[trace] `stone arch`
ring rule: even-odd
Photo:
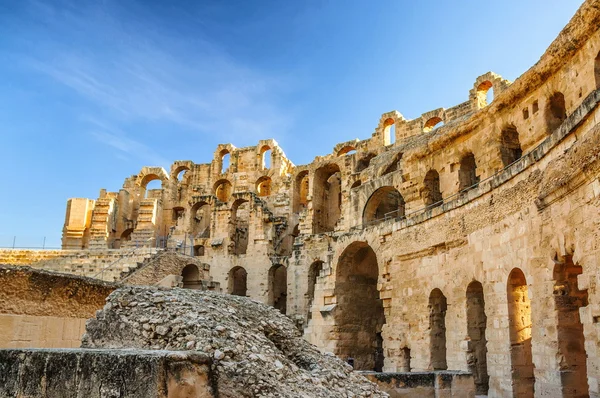
[[[228,281],[228,290],[229,294],[240,296],[247,296],[247,272],[242,266],[237,266],[232,268],[229,272]]]
[[[237,255],[241,255],[246,254],[249,240],[249,230],[250,208],[250,204],[248,200],[244,199],[236,199],[232,205],[231,216],[231,226],[232,230],[230,235],[232,246],[231,244],[232,254]]]
[[[271,185],[272,181],[270,177],[268,176],[261,176],[256,182],[256,191],[258,195],[258,196],[263,197],[270,196],[271,194]]]
[[[286,315],[287,305],[287,269],[284,265],[276,264],[271,267],[268,274],[269,290],[268,303]]]
[[[555,282],[553,294],[557,319],[557,334],[558,350],[557,354],[561,360],[559,364],[562,391],[564,396],[575,397],[589,397],[589,391],[587,377],[587,356],[585,348],[585,339],[579,309],[588,305],[588,290],[579,290],[577,276],[583,273],[581,265],[574,263],[571,254],[563,258],[554,260],[553,278]]]
[[[384,144],[385,146],[394,144],[396,140],[396,121],[392,118],[388,118],[383,121],[382,127],[383,125],[383,130]]]
[[[320,260],[316,260],[310,265],[308,275],[308,284],[306,296],[307,300],[306,309],[307,307],[307,319],[310,319],[311,315],[311,311],[310,309],[313,303],[314,299],[315,288],[317,280],[323,268],[324,262]]]
[[[477,167],[474,154],[472,152],[468,152],[461,158],[460,163],[458,174],[459,178],[459,191],[472,187],[479,182],[479,178],[477,175]]]
[[[498,74],[492,72],[488,72],[477,78],[469,94],[470,101],[474,109],[481,109],[487,106],[491,101],[488,102],[488,92],[492,89],[493,95],[491,100],[502,92],[510,85],[510,81],[504,79]]]
[[[126,229],[121,233],[120,238],[115,246],[117,249],[121,247],[122,247],[125,242],[129,242],[131,240],[131,236],[134,230],[134,228],[130,228]]]
[[[293,208],[295,213],[299,213],[301,210],[306,209],[308,203],[309,181],[309,174],[308,170],[303,170],[296,175],[294,186],[294,204]]]
[[[567,117],[565,100],[564,95],[560,92],[555,92],[548,98],[545,111],[545,118],[547,129],[548,134],[550,134],[556,130],[562,123]]]
[[[522,157],[522,151],[519,138],[519,133],[514,125],[511,124],[504,127],[501,132],[500,143],[501,158],[504,167],[508,166],[516,161]]]
[[[232,192],[232,184],[226,179],[222,179],[217,181],[214,185],[214,191],[215,195],[219,201],[224,202],[228,202],[231,196]]]
[[[424,184],[423,188],[421,192],[421,196],[426,207],[435,207],[439,206],[443,203],[443,199],[442,194],[440,190],[440,180],[439,173],[435,169],[431,169],[425,174]]]
[[[365,155],[357,162],[354,172],[358,173],[369,167],[371,160],[377,155],[373,153],[369,153]]]
[[[441,117],[435,116],[436,117],[432,117],[426,121],[423,128],[423,132],[427,132],[431,131],[436,128],[437,125],[441,123],[443,124],[443,120]]]
[[[394,186],[383,186],[375,191],[369,198],[365,206],[363,213],[363,223],[365,224],[377,221],[381,221],[389,219],[393,219],[405,216],[405,202],[399,191]]]
[[[164,187],[165,182],[169,181],[169,177],[165,169],[161,167],[143,167],[142,169],[136,178],[135,184],[145,190],[147,185],[150,181],[159,180],[161,181],[161,186]]]
[[[189,233],[195,238],[206,238],[210,237],[211,231],[211,218],[212,212],[211,205],[205,201],[201,201],[196,203],[191,207],[190,212],[190,220]]]
[[[446,347],[446,329],[445,318],[447,310],[447,299],[439,288],[434,288],[430,294],[428,307],[429,313],[429,326],[430,348],[430,369],[435,370],[447,370]]]
[[[315,172],[312,190],[313,212],[313,233],[320,233],[333,231],[341,215],[341,172],[339,166],[333,162],[319,167]]]
[[[264,170],[269,169],[272,167],[272,157],[273,153],[272,148],[268,145],[263,145],[260,149],[259,155],[260,161],[260,170]]]
[[[224,174],[228,172],[231,165],[231,154],[229,149],[222,149],[219,153],[219,170],[220,174]]]
[[[377,286],[379,274],[379,270],[376,253],[366,242],[353,242],[341,254],[337,263],[334,293],[337,301],[337,307],[334,311],[335,331],[334,335],[338,337],[335,352],[341,359],[354,358],[354,369],[382,371],[384,358],[383,349],[382,328],[386,321],[383,305]]]
[[[509,323],[511,367],[513,396],[516,397],[533,398],[535,382],[531,335],[532,326],[531,317],[531,305],[529,297],[527,284],[525,276],[519,268],[514,268],[509,275],[507,283],[507,296]]]
[[[183,279],[183,288],[190,289],[201,289],[202,285],[202,273],[199,269],[196,264],[187,264],[182,270],[181,275]]]
[[[473,280],[468,286],[466,292],[466,309],[468,340],[468,358],[467,362],[469,369],[473,375],[476,388],[476,395],[487,395],[489,387],[489,378],[487,370],[487,342],[486,337],[487,317],[485,313],[485,303],[482,283]]]
[[[356,152],[356,147],[349,145],[342,147],[337,153],[337,156],[348,155],[349,155]]]
[[[191,170],[191,165],[187,163],[187,160],[184,164],[177,162],[172,166],[171,171],[170,179],[173,181],[183,181],[184,176],[187,171]],[[182,175],[181,174],[182,172],[186,172]]]

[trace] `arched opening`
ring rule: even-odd
[[[532,328],[531,315],[531,307],[526,280],[523,273],[520,269],[516,268],[511,271],[508,278],[507,289],[508,313],[509,318],[510,350],[512,382],[513,392],[513,397],[533,398],[535,381],[534,374],[534,368],[532,354],[532,349],[531,332]]]
[[[405,216],[405,202],[402,196],[394,186],[385,186],[376,190],[367,201],[363,213],[363,223],[366,224],[375,221],[383,221],[389,219],[393,219]]]
[[[596,89],[600,89],[600,52],[599,52],[595,59],[594,66],[594,72],[596,85]]]
[[[477,88],[477,104],[479,109],[483,108],[488,105],[493,101],[494,95],[493,90],[493,86],[491,82],[486,80],[480,84]]]
[[[479,182],[479,178],[476,173],[476,162],[473,153],[469,153],[462,157],[460,162],[459,175],[459,191],[472,187]]]
[[[333,231],[341,215],[341,173],[338,164],[328,164],[317,169],[315,173],[315,179],[313,185],[313,233],[320,233]]]
[[[141,182],[141,186],[143,190],[143,197],[147,199],[150,198],[160,198],[162,187],[162,181],[157,175],[153,174],[149,174],[144,177]]]
[[[356,148],[352,146],[346,146],[344,147],[338,151],[337,156],[347,155],[351,155],[355,153],[356,153]]]
[[[384,121],[383,125],[384,131],[384,144],[385,146],[394,144],[396,141],[396,130],[395,121],[391,118],[389,118]]]
[[[357,188],[357,187],[361,186],[361,180],[359,180],[355,181],[351,186],[351,189]]]
[[[556,260],[553,274],[555,282],[554,287],[554,297],[557,320],[558,357],[562,359],[559,364],[562,389],[564,396],[575,397],[589,397],[585,343],[583,328],[580,317],[579,309],[588,305],[588,290],[579,290],[577,278],[583,271],[581,266],[573,262],[572,256],[568,255],[562,261]]]
[[[306,295],[307,301],[307,306],[306,304],[307,312],[307,319],[311,319],[311,307],[313,303],[316,283],[321,271],[323,267],[323,261],[318,260],[313,262],[309,268],[308,277],[308,286]]]
[[[443,202],[442,194],[440,190],[440,180],[439,173],[433,169],[428,171],[425,177],[424,182],[424,186],[421,195],[425,206],[430,207],[435,207],[440,206]]]
[[[549,134],[555,131],[562,123],[567,117],[566,110],[565,99],[563,94],[559,92],[555,92],[548,100],[546,107],[545,116],[546,120],[547,130]]]
[[[466,302],[467,328],[469,340],[467,363],[470,371],[473,375],[476,388],[476,395],[487,395],[489,387],[489,378],[487,370],[487,344],[486,335],[487,317],[485,313],[485,305],[483,287],[481,283],[477,281],[473,281],[468,285],[466,295]]]
[[[383,304],[379,296],[377,285],[379,273],[376,254],[366,242],[354,242],[346,248],[340,257],[337,266],[334,292],[337,299],[337,307],[334,311],[335,333],[338,338],[335,354],[343,360],[350,358],[354,359],[354,368],[358,370],[367,370],[382,371],[384,358],[381,334],[385,319]]]
[[[381,175],[385,175],[394,172],[398,170],[401,170],[400,163],[402,159],[403,153],[399,153],[395,155],[393,159],[383,172]]]
[[[447,308],[447,300],[441,291],[442,290],[436,288],[430,294],[428,307],[429,311],[430,354],[430,369],[435,370],[447,370],[446,349],[446,332],[445,319]]]
[[[522,151],[519,139],[519,135],[517,130],[514,125],[509,125],[504,128],[501,133],[501,155],[503,166],[506,167],[522,157]]]
[[[229,294],[240,296],[247,296],[247,271],[243,267],[237,266],[229,270],[228,283],[228,288]]]
[[[231,183],[227,180],[220,180],[215,183],[215,197],[222,202],[228,202],[232,192],[232,187]]]
[[[269,271],[269,304],[280,311],[281,313],[286,314],[287,296],[287,270],[285,266],[278,264],[271,267]]]
[[[308,201],[309,184],[309,180],[308,171],[306,170],[301,172],[297,175],[295,179],[294,190],[294,212],[298,213],[303,210],[306,209]]]
[[[270,169],[272,164],[272,152],[271,148],[267,145],[265,145],[261,148],[260,153],[260,163],[261,169],[265,170],[266,169]]]
[[[131,236],[134,230],[134,228],[131,228],[124,230],[120,236],[119,240],[115,242],[114,247],[118,249],[118,248],[123,247],[123,246],[125,242],[129,242],[131,240]]]
[[[358,173],[365,169],[369,167],[370,163],[370,162],[376,155],[372,153],[369,153],[361,158],[357,163],[355,169],[355,173]]]
[[[198,268],[195,264],[188,264],[183,268],[181,276],[183,277],[183,288],[190,289],[201,289],[202,285],[202,274]]]
[[[190,214],[190,227],[189,231],[193,238],[206,238],[210,237],[211,219],[211,206],[205,202],[198,202],[191,207]]]
[[[204,245],[196,245],[193,247],[194,251],[194,256],[204,256],[205,252],[205,248]]]
[[[231,237],[231,244],[232,254],[237,255],[241,255],[246,254],[249,240],[249,226],[250,210],[249,201],[242,199],[237,199],[232,206],[231,219],[232,230]]]
[[[182,181],[186,173],[190,170],[189,167],[185,166],[180,166],[174,171],[173,175],[174,175],[176,180],[180,182]]]
[[[256,189],[258,196],[264,197],[266,196],[270,196],[271,192],[271,182],[272,182],[271,178],[267,176],[263,176],[258,179],[256,183]]]
[[[225,149],[220,152],[220,173],[223,174],[227,172],[230,166],[230,154],[228,150]]]
[[[185,216],[185,209],[182,207],[177,206],[179,207],[174,207],[172,210],[172,220],[174,225],[177,225],[177,223],[184,220]]]
[[[423,128],[423,132],[427,132],[431,131],[436,128],[439,124],[443,124],[443,120],[439,117],[433,117],[428,120],[425,123]]]
[[[411,370],[411,351],[408,347],[404,347],[401,349],[400,356],[399,367],[399,371],[404,372],[410,372]]]

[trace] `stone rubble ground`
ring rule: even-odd
[[[213,358],[212,370],[217,379],[218,392],[220,397],[344,397],[388,397],[386,393],[379,391],[375,385],[353,371],[351,367],[330,353],[323,354],[302,338],[301,333],[290,320],[275,309],[247,298],[212,292],[183,289],[168,289],[141,287],[123,287],[110,294],[103,310],[98,312],[96,318],[88,321],[82,344],[83,348],[131,348],[161,350],[193,350],[206,353]]]

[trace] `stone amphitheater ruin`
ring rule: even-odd
[[[12,289],[0,293],[0,346],[33,355],[32,347],[79,347],[86,320],[104,305],[104,299],[117,287],[101,314],[109,314],[132,285],[162,285],[166,296],[172,287],[220,291],[271,305],[287,316],[309,343],[354,365],[393,396],[408,396],[407,380],[413,375],[445,375],[453,380],[467,374],[473,389],[443,388],[443,381],[436,380],[434,390],[412,396],[571,397],[600,397],[600,166],[600,0],[587,0],[535,65],[512,83],[491,72],[476,78],[465,103],[429,111],[410,121],[395,110],[382,115],[370,138],[338,143],[330,154],[316,157],[311,164],[293,165],[274,139],[262,140],[254,147],[237,148],[231,144],[218,145],[210,162],[175,161],[169,170],[150,166],[127,178],[119,192],[100,191],[98,199],[68,199],[61,251],[1,250],[0,263],[31,267],[1,268],[0,281]],[[139,343],[137,356],[153,356],[174,348],[167,344]],[[78,275],[73,280],[50,283],[54,276],[46,270]],[[88,321],[88,334],[98,330],[100,320]],[[161,189],[146,189],[152,180],[160,180]],[[488,91],[493,90],[493,102],[486,103]],[[115,344],[91,345],[112,349]],[[37,285],[46,293],[38,298]],[[115,328],[120,318],[113,314]]]

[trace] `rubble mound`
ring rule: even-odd
[[[88,321],[82,344],[83,348],[129,348],[163,350],[192,350],[206,353],[212,358],[211,375],[217,395],[222,397],[387,397],[386,393],[379,391],[375,385],[360,375],[352,371],[351,367],[330,353],[323,354],[312,345],[304,340],[292,321],[273,308],[247,298],[206,291],[133,287],[123,287],[110,294],[103,310],[98,312],[96,318]]]

